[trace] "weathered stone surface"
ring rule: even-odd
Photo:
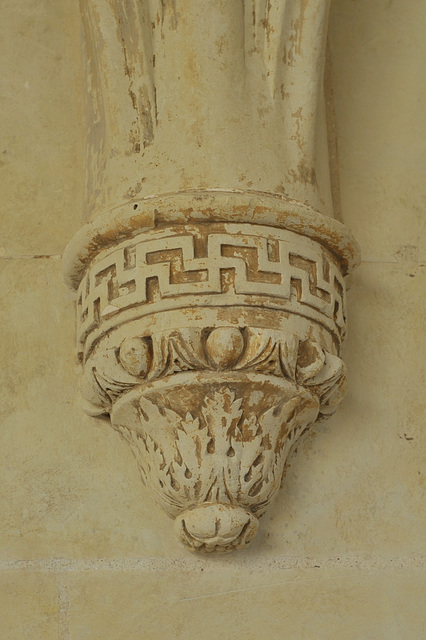
[[[323,67],[329,3],[316,0],[302,6],[293,0],[267,2],[183,4],[102,2],[87,0],[81,4],[86,46],[88,88],[87,213],[90,220],[67,247],[64,263],[65,278],[78,292],[78,351],[83,370],[81,389],[84,407],[92,415],[110,414],[112,424],[131,445],[143,478],[167,513],[176,519],[177,536],[193,551],[224,552],[245,547],[257,531],[257,518],[262,516],[281,484],[287,457],[299,437],[317,420],[333,413],[346,391],[345,367],[339,357],[346,326],[345,277],[359,259],[357,244],[347,230],[332,217],[324,116]],[[219,60],[210,53],[215,45]],[[168,172],[170,158],[175,171]]]
[[[55,577],[51,575],[36,574],[29,572],[20,572],[10,571],[0,574],[0,601],[1,633],[4,640],[25,640],[29,638],[33,640],[57,640],[60,626],[60,605],[57,593],[57,587]]]
[[[160,570],[143,572],[139,575],[129,572],[116,574],[102,573],[90,576],[82,574],[70,577],[70,638],[105,636],[113,640],[121,640],[142,635],[154,640],[194,638],[238,640],[243,637],[253,640],[263,637],[280,640],[284,637],[327,640],[337,634],[343,640],[403,638],[421,638],[424,618],[421,605],[425,582],[421,571],[381,570],[361,571],[357,568],[328,567],[304,569],[282,569],[272,562],[261,567],[252,561],[249,567],[218,566],[210,560],[209,567],[177,570],[164,575]],[[157,599],[161,597],[166,615],[159,615]],[[406,606],[400,607],[402,592],[407,597]]]
[[[341,355],[348,367],[349,391],[339,411],[329,419],[313,426],[290,459],[283,487],[261,521],[257,535],[245,551],[220,557],[190,555],[175,537],[169,518],[152,502],[152,492],[142,485],[131,450],[102,419],[84,416],[76,401],[77,376],[74,367],[74,314],[72,294],[61,283],[59,258],[29,258],[59,252],[80,224],[84,157],[76,115],[81,97],[78,32],[79,4],[72,0],[2,0],[0,25],[2,54],[1,95],[1,200],[0,285],[1,289],[0,510],[0,586],[1,633],[7,638],[79,640],[83,637],[122,640],[140,637],[193,640],[217,638],[227,631],[231,638],[331,638],[381,640],[422,638],[424,625],[424,465],[425,295],[424,173],[426,96],[421,81],[424,66],[426,5],[423,1],[339,0],[333,2],[329,34],[344,220],[361,242],[365,261],[355,274],[349,295],[349,334]]]
[[[87,218],[91,219],[135,198],[190,190],[223,189],[279,194],[287,201],[310,207],[327,215],[332,215],[322,81],[329,1],[315,0],[303,3],[293,0],[253,0],[234,2],[189,0],[163,1],[84,0],[81,4],[86,47],[88,87],[90,91],[88,105]]]

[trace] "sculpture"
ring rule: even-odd
[[[346,328],[345,275],[358,263],[358,248],[348,229],[332,218],[322,87],[328,2],[317,0],[188,1],[81,0],[87,50],[88,103],[87,208],[89,221],[69,244],[63,261],[68,284],[78,289],[78,350],[83,369],[81,392],[86,410],[93,415],[110,414],[112,425],[132,447],[143,478],[156,499],[175,522],[176,534],[190,550],[202,552],[226,552],[246,547],[257,532],[258,521],[279,488],[287,456],[299,436],[317,420],[333,413],[345,393],[345,365],[338,356]]]

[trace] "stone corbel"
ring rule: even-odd
[[[299,437],[315,422],[334,413],[347,387],[344,362],[338,357],[346,326],[345,277],[358,261],[358,248],[349,231],[330,215],[331,200],[323,118],[322,74],[328,3],[321,0],[229,3],[196,1],[186,2],[83,0],[82,13],[86,39],[89,100],[87,223],[67,247],[64,262],[66,279],[78,292],[78,353],[82,368],[81,397],[89,415],[110,415],[111,424],[131,446],[144,481],[161,507],[174,519],[177,536],[191,551],[224,552],[245,548],[256,534],[259,520],[278,491],[288,455]],[[219,63],[207,55],[215,45]],[[240,151],[227,143],[240,139]]]

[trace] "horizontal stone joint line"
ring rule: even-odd
[[[190,571],[199,568],[211,567],[209,560],[205,560],[194,558],[169,559],[149,556],[145,558],[134,558],[110,559],[96,558],[77,560],[68,558],[52,559],[6,561],[0,562],[0,571],[19,571],[49,573],[68,573],[110,571],[108,572],[147,571],[163,571],[167,570]],[[215,561],[215,567],[242,570],[246,568],[251,570],[272,570],[328,568],[355,568],[367,570],[388,569],[426,569],[426,557],[422,555],[415,557],[369,557],[355,556],[323,557],[313,557],[309,558],[292,556],[284,556],[257,561],[246,562],[229,558]]]

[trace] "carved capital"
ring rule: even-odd
[[[257,531],[258,521],[278,490],[288,456],[295,442],[314,422],[332,413],[343,397],[346,382],[345,367],[339,356],[346,329],[345,277],[358,260],[357,244],[343,225],[333,219],[322,85],[329,1],[259,0],[240,2],[202,1],[80,0],[86,48],[87,97],[87,187],[84,226],[71,241],[63,257],[66,280],[77,292],[77,349],[82,368],[81,394],[86,410],[93,415],[109,414],[112,425],[132,447],[143,478],[157,501],[175,521],[176,534],[190,550],[205,552],[225,552],[246,547]]]
[[[202,224],[177,224],[145,231],[101,251],[88,267],[78,289],[78,346],[83,368],[81,392],[86,410],[92,415],[111,414],[111,424],[131,446],[144,480],[163,509],[175,520],[176,533],[188,549],[205,552],[226,552],[245,547],[255,535],[259,520],[281,484],[286,460],[296,440],[316,421],[332,413],[341,401],[346,387],[345,365],[338,356],[346,325],[345,285],[337,257],[325,244],[286,229],[262,225],[211,222]]]

